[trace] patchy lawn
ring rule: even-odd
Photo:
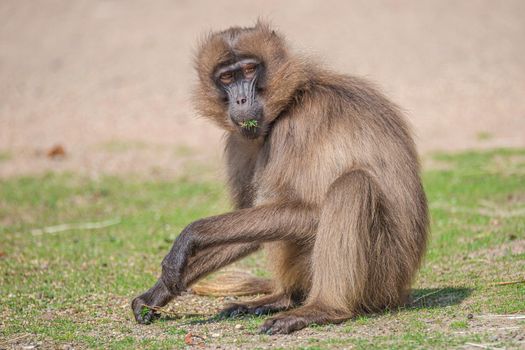
[[[414,286],[411,303],[403,308],[379,315],[369,315],[337,325],[311,327],[291,335],[281,336],[258,335],[257,330],[264,318],[250,317],[218,322],[204,322],[225,302],[224,298],[208,298],[187,294],[170,303],[167,314],[154,324],[145,326],[135,324],[129,306],[131,298],[151,286],[160,270],[159,265],[177,233],[192,220],[228,210],[225,190],[220,183],[205,178],[195,180],[189,177],[168,181],[105,177],[92,179],[72,174],[53,174],[37,177],[21,177],[0,181],[0,348],[20,348],[24,346],[127,349],[132,348],[175,348],[187,346],[184,340],[205,346],[229,348],[244,347],[269,348],[441,348],[448,347],[475,348],[525,348],[525,283],[501,283],[525,281],[525,150],[496,150],[487,152],[472,152],[453,155],[441,154],[433,156],[424,175],[432,216],[432,238],[425,262]],[[259,254],[237,264],[258,274],[265,274],[263,256]]]

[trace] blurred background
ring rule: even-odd
[[[423,154],[438,150],[456,150],[505,146],[525,147],[525,1],[398,1],[278,1],[274,0],[254,1],[136,1],[72,1],[68,0],[26,1],[4,0],[0,2],[0,176],[40,173],[52,170],[71,170],[94,175],[128,173],[173,176],[190,162],[215,165],[220,161],[221,130],[194,115],[190,92],[196,78],[192,66],[192,55],[199,37],[208,31],[222,29],[234,25],[251,26],[260,15],[285,34],[294,50],[319,58],[327,66],[341,72],[367,77],[378,84],[388,96],[402,106],[413,125],[419,150]]]

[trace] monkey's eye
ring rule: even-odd
[[[250,78],[254,76],[256,69],[256,64],[251,63],[244,66],[243,67],[243,73],[245,77]]]
[[[226,73],[222,73],[219,77],[220,81],[224,84],[227,85],[232,83],[234,79],[233,73],[229,72],[224,72]]]

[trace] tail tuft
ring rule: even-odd
[[[194,285],[192,287],[193,292],[198,295],[209,296],[240,296],[260,294],[268,294],[272,292],[274,286],[271,280],[263,278],[256,277],[247,272],[235,270],[237,271],[227,271],[220,274],[212,281],[201,281]]]

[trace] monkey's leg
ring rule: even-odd
[[[312,256],[312,286],[304,306],[275,316],[267,320],[261,328],[261,332],[272,334],[293,332],[312,324],[338,323],[352,317],[357,309],[368,296],[366,286],[370,268],[370,259],[375,258],[368,253],[374,250],[381,252],[382,244],[375,245],[374,233],[375,223],[380,215],[378,208],[379,189],[365,171],[355,170],[342,175],[330,187],[321,211],[320,220]],[[376,288],[384,288],[377,284]]]
[[[260,248],[258,243],[246,243],[244,244],[236,244],[226,247],[216,247],[203,250],[191,258],[188,263],[188,268],[185,272],[183,278],[185,285],[190,285],[199,279],[216,270],[246,256]],[[145,324],[150,323],[156,314],[154,310],[148,309],[143,309],[144,306],[161,307],[165,305],[176,296],[165,286],[160,278],[155,285],[149,290],[132,301],[132,308],[137,322]]]
[[[218,315],[222,317],[235,317],[242,314],[254,314],[260,316],[290,309],[299,305],[304,301],[311,284],[310,264],[313,242],[309,244],[286,241],[275,242],[267,243],[265,249],[268,255],[268,260],[271,266],[274,277],[274,290],[272,294],[251,301],[228,304]]]
[[[187,263],[192,255],[200,250],[222,245],[241,243],[256,243],[284,239],[300,241],[312,240],[317,226],[318,216],[317,212],[311,208],[297,203],[290,204],[268,205],[238,210],[234,212],[199,220],[186,227],[176,239],[171,250],[162,262],[162,276],[153,287],[133,301],[132,305],[137,321],[142,323],[151,321],[151,317],[141,317],[141,304],[156,306],[164,305],[186,288],[184,276]]]

